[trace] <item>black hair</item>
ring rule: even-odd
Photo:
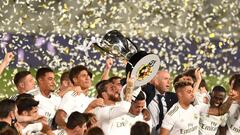
[[[97,97],[100,98],[102,98],[102,93],[105,92],[106,92],[106,85],[110,83],[112,83],[108,80],[102,80],[96,84]]]
[[[238,78],[234,80],[233,86],[233,90],[235,90],[240,91],[240,78]]]
[[[150,127],[147,123],[139,121],[137,121],[131,128],[130,135],[150,135]]]
[[[20,99],[27,98],[34,98],[34,96],[30,94],[26,93],[24,93],[17,95],[15,102],[16,101],[17,103]]]
[[[39,106],[37,105],[40,103],[32,98],[26,97],[27,98],[23,98],[17,101],[18,114],[22,114],[23,111],[31,111],[33,107]]]
[[[88,130],[86,135],[104,135],[104,134],[103,130],[99,127],[95,126],[96,127],[93,127]]]
[[[141,90],[137,96],[134,101],[145,100],[146,99],[144,91]]]
[[[215,86],[212,90],[212,92],[222,92],[226,93],[226,92],[225,88],[219,85]]]
[[[60,78],[60,84],[62,84],[62,82],[66,80],[70,80],[69,77],[69,71],[65,71],[67,72],[63,72]]]
[[[47,67],[42,67],[44,68],[40,68],[37,70],[36,77],[37,83],[38,81],[38,79],[45,76],[45,74],[50,72],[54,73],[54,72],[51,68]]]
[[[176,76],[173,81],[173,85],[180,80],[183,76],[184,75],[180,74]]]
[[[68,116],[68,120],[66,126],[68,129],[73,129],[77,126],[81,126],[88,121],[86,119],[84,115],[84,114],[77,111],[76,111],[72,113],[71,113],[69,117]]]
[[[122,78],[118,76],[114,76],[108,79],[110,82],[113,82],[113,80],[121,79]]]
[[[0,124],[0,135],[19,135],[17,129],[15,127],[11,126],[7,123],[3,121],[1,121]]]
[[[87,71],[89,76],[90,76],[91,79],[92,77],[92,73],[87,69],[88,68],[82,65],[77,65],[79,66],[76,66],[70,69],[69,74],[69,78],[74,85],[74,83],[73,78],[77,77],[81,71],[85,70],[86,71]]]
[[[229,85],[231,85],[232,81],[240,78],[240,74],[239,73],[235,73],[237,74],[233,74],[230,78],[229,81]]]
[[[16,107],[16,104],[14,100],[9,99],[5,99],[1,101],[0,102],[0,118],[7,118],[9,114],[11,111],[15,111]]]
[[[15,75],[13,80],[15,85],[18,86],[18,85],[22,80],[23,79],[28,75],[32,73],[29,71],[20,71],[16,74]]]
[[[193,69],[190,69],[184,72],[183,75],[184,76],[189,76],[194,80],[192,81],[196,82],[196,78],[195,73],[196,68],[191,68]]]

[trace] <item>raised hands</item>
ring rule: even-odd
[[[14,56],[12,52],[8,52],[5,56],[0,66],[0,75],[3,71],[8,65],[13,58]]]
[[[109,75],[111,68],[113,64],[113,59],[111,58],[107,58],[105,68],[102,75],[101,80],[108,80],[109,79]]]
[[[202,78],[202,69],[198,67],[199,68],[196,68],[195,72],[196,82],[199,82],[197,81],[201,82]]]
[[[127,76],[126,87],[124,91],[124,94],[125,100],[131,102],[132,96],[133,91],[135,82],[135,78],[130,75],[130,74],[129,72]]]
[[[112,69],[111,68],[113,64],[113,59],[111,58],[107,58],[106,62],[106,66],[104,66],[108,69]]]

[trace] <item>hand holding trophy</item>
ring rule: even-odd
[[[154,54],[145,52],[146,51],[139,51],[138,47],[129,39],[124,37],[120,32],[116,30],[113,30],[104,35],[104,36],[100,43],[95,43],[93,44],[101,50],[101,51],[105,52],[111,56],[117,58],[128,61],[126,68],[126,75],[130,72],[132,77],[133,75],[135,79],[135,87],[138,87],[143,85],[149,82],[156,74],[159,68],[160,64],[160,60],[158,56]]]

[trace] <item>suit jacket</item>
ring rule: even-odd
[[[148,106],[153,99],[154,99],[156,91],[155,92],[155,88],[152,84],[148,84],[144,86],[142,86],[142,90],[146,93],[146,100],[147,108]],[[178,99],[176,93],[170,92],[166,92],[165,95],[165,99],[167,106],[167,112],[177,101],[178,103]],[[161,124],[157,127],[161,126],[162,121],[158,123],[160,123]],[[163,119],[162,117],[161,119]]]

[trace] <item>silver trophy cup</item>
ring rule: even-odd
[[[134,76],[136,81],[135,83],[135,87],[144,85],[147,83],[152,80],[152,79],[156,74],[159,68],[160,64],[160,60],[158,56],[154,54],[145,52],[146,51],[139,51],[138,47],[129,39],[124,37],[120,32],[116,30],[113,30],[105,34],[103,38],[99,44],[93,44],[97,47],[102,51],[105,52],[111,56],[117,58],[128,61],[126,68],[126,75],[130,72],[132,77],[133,76]]]

